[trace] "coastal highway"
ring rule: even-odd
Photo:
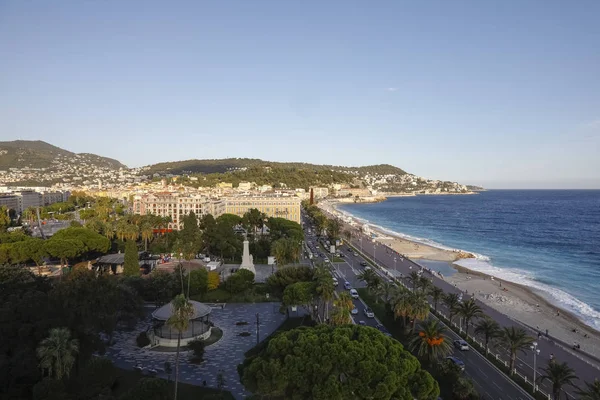
[[[585,382],[593,382],[595,378],[600,378],[600,369],[591,360],[587,360],[579,354],[574,354],[571,350],[559,345],[550,338],[541,337],[537,342],[540,353],[537,357],[537,377],[543,373],[542,368],[546,367],[550,359],[550,354],[554,354],[555,360],[559,362],[567,362],[569,366],[575,370],[581,385]],[[370,258],[376,260],[377,264],[396,275],[401,274],[405,276],[421,268],[418,264],[406,258],[402,257],[386,246],[376,242],[352,227],[345,226],[358,234],[351,243]],[[537,332],[525,326],[481,302],[477,301],[483,312],[499,323],[501,327],[517,326],[526,329],[532,337],[537,338]],[[534,363],[532,350],[519,353],[516,364],[516,370],[521,374],[527,376],[531,382],[533,375],[533,367]],[[425,273],[424,276],[431,278],[434,285],[441,288],[447,293],[456,293],[463,294],[463,300],[468,300],[469,296],[436,275]],[[509,360],[509,352],[501,346],[495,346],[494,350],[502,356],[504,360]],[[539,382],[538,387],[547,393],[551,393],[551,385],[549,381]],[[574,393],[575,388],[568,386],[563,389],[570,399],[575,399]],[[447,313],[443,305],[437,305],[440,311]],[[479,342],[483,342],[483,338],[478,337]],[[470,331],[474,331],[471,326]]]
[[[499,399],[510,400],[520,400],[531,399],[524,393],[511,381],[480,355],[473,351],[461,351],[454,349],[454,355],[461,359],[465,362],[465,373],[473,379],[475,387],[483,399],[488,400],[495,400]],[[339,284],[336,290],[340,292],[344,291],[344,282],[347,281],[355,288],[360,288],[366,285],[356,277],[363,269],[359,263],[364,260],[360,256],[355,257],[348,252],[344,263],[334,263],[334,275],[338,278]],[[352,301],[359,312],[354,318],[356,322],[362,320],[369,326],[375,327],[379,322],[376,318],[367,318],[363,311],[366,306],[360,298]],[[458,335],[449,330],[448,334],[452,340],[459,339]],[[342,246],[339,251],[346,251],[346,247]],[[382,278],[387,279],[383,274]]]
[[[483,357],[474,351],[461,351],[454,349],[455,355],[465,362],[465,373],[473,379],[475,387],[483,400],[525,400],[531,398]],[[336,289],[337,293],[345,291],[344,286],[345,281],[349,282],[353,288],[362,288],[366,285],[356,277],[364,269],[359,263],[364,260],[360,255],[356,257],[347,251],[347,246],[340,246],[339,251],[347,254],[343,262],[332,263],[334,275],[340,283]],[[353,303],[359,313],[353,316],[355,322],[364,321],[367,326],[375,327],[380,322],[375,318],[367,318],[364,312],[365,305],[361,299],[354,299]],[[458,335],[449,330],[448,334],[452,340],[459,339]],[[316,238],[307,237],[307,241],[316,243]],[[387,276],[381,274],[382,278],[390,280]]]

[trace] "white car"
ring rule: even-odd
[[[368,307],[364,309],[364,314],[369,318],[374,318],[374,314],[372,310]]]
[[[333,281],[334,286],[335,286],[337,287],[339,283],[337,277],[336,279],[334,276]]]
[[[353,299],[358,299],[359,297],[359,295],[356,289],[352,288],[351,290],[350,288],[350,294]]]
[[[467,342],[465,340],[459,339],[460,340],[455,340],[453,343],[456,348],[462,351],[466,351],[469,350],[469,346]]]
[[[357,315],[359,311],[358,310],[357,308],[353,308],[351,311],[352,316],[353,315]]]

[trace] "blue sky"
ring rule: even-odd
[[[0,1],[0,140],[41,139],[75,152],[89,152],[116,158],[130,166],[193,158],[249,157],[277,161],[301,161],[342,165],[392,164],[422,176],[504,188],[600,188],[600,1],[376,1],[132,1]]]

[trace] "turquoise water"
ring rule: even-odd
[[[345,204],[338,206],[339,210],[346,212],[404,237],[440,247],[465,250],[476,254],[478,258],[458,261],[460,265],[534,288],[551,302],[573,313],[590,326],[600,329],[600,190],[495,190],[469,196],[424,196],[391,198],[384,202],[372,204]]]

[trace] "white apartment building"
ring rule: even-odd
[[[198,195],[163,192],[144,195],[135,195],[133,199],[133,210],[134,214],[146,215],[151,214],[171,218],[171,223],[168,224],[168,228],[178,230],[182,227],[182,217],[193,211],[199,217],[207,213],[206,206],[208,199],[204,196]]]
[[[42,194],[34,191],[21,191],[19,192],[15,192],[15,194],[19,199],[19,205],[16,211],[20,214],[25,210],[31,207],[35,208],[43,205],[42,200]]]

